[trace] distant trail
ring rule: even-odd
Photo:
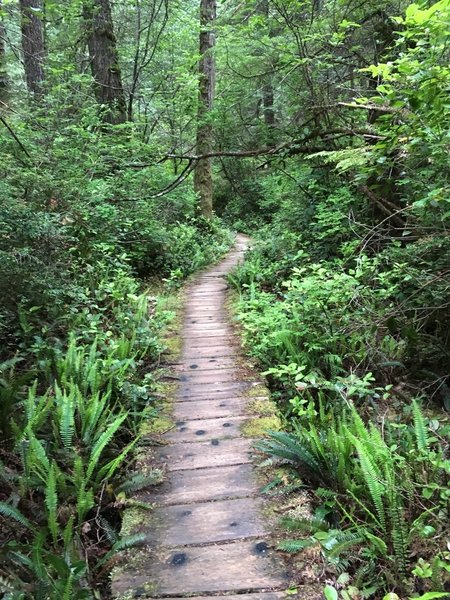
[[[147,498],[159,505],[150,515],[144,530],[148,536],[148,545],[135,564],[130,564],[113,584],[115,596],[130,598],[178,598],[187,596],[202,600],[209,596],[225,596],[229,600],[279,600],[290,583],[283,567],[269,548],[256,479],[250,457],[251,440],[242,437],[240,427],[246,420],[246,391],[255,384],[242,375],[235,361],[239,354],[224,307],[227,286],[224,277],[241,259],[248,242],[246,236],[238,236],[236,246],[220,264],[201,274],[187,290],[183,333],[184,347],[179,368],[181,381],[174,408],[175,428],[164,436],[168,444],[159,451],[159,458],[167,462],[168,480]]]

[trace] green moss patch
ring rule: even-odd
[[[264,437],[267,431],[279,430],[281,427],[281,423],[280,418],[276,415],[270,415],[272,416],[267,416],[251,418],[241,426],[241,432],[245,437],[254,438]]]
[[[248,403],[248,410],[251,414],[263,416],[272,416],[276,415],[277,411],[276,406],[274,402],[267,398],[252,398]]]
[[[267,397],[271,394],[267,388],[264,384],[260,383],[251,387],[250,389],[246,391],[245,395],[250,398],[261,397]]]

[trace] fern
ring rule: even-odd
[[[415,440],[418,451],[424,451],[428,450],[430,445],[427,428],[423,414],[418,403],[416,399],[413,399],[412,404],[412,412],[414,423]]]
[[[341,532],[339,536],[337,536],[337,541],[327,553],[327,557],[332,560],[339,557],[342,553],[346,552],[351,548],[355,546],[361,546],[365,541],[363,535],[346,532]]]
[[[66,390],[62,391],[56,383],[55,385],[55,399],[57,404],[57,408],[59,420],[59,429],[61,440],[65,449],[69,449],[72,447],[72,443],[75,431],[75,424],[74,413],[75,405],[73,395],[73,389],[67,394]]]
[[[280,525],[285,529],[289,531],[299,531],[307,533],[313,533],[317,531],[328,531],[330,528],[330,526],[325,520],[313,517],[308,518],[308,517],[301,518],[293,517],[285,517],[280,520]]]
[[[89,460],[86,472],[86,477],[88,481],[91,478],[95,470],[98,466],[98,463],[103,452],[106,447],[111,441],[119,428],[128,416],[128,412],[122,415],[117,417],[113,422],[108,425],[108,429],[104,432],[102,434],[94,445]]]
[[[254,445],[257,449],[267,454],[281,458],[293,463],[298,467],[303,467],[308,469],[310,473],[319,477],[322,470],[322,465],[314,456],[306,445],[303,440],[294,435],[283,432],[271,432],[268,439]]]
[[[283,551],[289,553],[293,554],[310,547],[317,545],[318,542],[312,538],[307,538],[303,540],[287,540],[283,541],[278,544],[278,549]]]
[[[116,543],[118,540],[118,533],[111,524],[108,520],[103,517],[99,517],[99,522],[103,531],[104,531],[109,542],[112,544]]]
[[[127,456],[139,441],[141,437],[137,436],[132,442],[126,446],[118,456],[106,464],[99,470],[97,479],[99,480],[111,478],[114,474],[123,464]]]
[[[68,520],[66,526],[64,527],[63,534],[63,538],[64,548],[67,549],[71,546],[73,540],[74,532],[74,515],[71,515]]]
[[[74,579],[74,573],[70,572],[67,578],[67,580],[64,589],[62,600],[72,600],[72,595]]]
[[[13,597],[9,595],[17,590],[15,586],[14,588],[14,583],[10,580],[0,576],[0,592],[3,594],[7,594],[4,598],[8,599]]]
[[[113,545],[111,549],[97,564],[98,569],[119,552],[145,544],[146,540],[146,535],[141,533],[127,536],[120,539]]]
[[[361,467],[361,471],[373,502],[378,519],[383,531],[386,531],[386,516],[383,501],[383,497],[385,493],[385,487],[381,480],[381,473],[375,465],[368,453],[367,450],[359,440],[353,436],[353,443],[358,453]]]
[[[57,468],[55,462],[52,462],[48,475],[45,490],[45,502],[48,513],[47,517],[49,529],[53,539],[55,546],[57,542],[58,533],[57,510],[58,506],[57,487]]]
[[[130,493],[138,491],[146,488],[153,485],[156,485],[162,482],[164,477],[163,471],[160,469],[153,469],[149,475],[145,475],[138,473],[134,474],[131,478],[125,481],[115,489],[116,494],[121,492],[126,493]]]
[[[318,158],[322,158],[325,164],[336,163],[336,170],[342,173],[357,168],[364,166],[370,161],[370,155],[367,148],[361,147],[356,148],[351,148],[335,151],[323,151],[317,152],[308,156],[307,159]]]
[[[4,502],[0,502],[0,515],[5,518],[12,519],[25,527],[30,530],[35,530],[32,524],[19,510],[12,506]]]
[[[408,545],[407,541],[408,535],[408,527],[405,520],[403,508],[400,499],[399,491],[393,486],[390,495],[389,510],[389,514],[391,525],[391,538],[397,565],[399,573],[402,575],[406,574],[407,570],[408,552]]]

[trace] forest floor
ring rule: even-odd
[[[261,484],[252,463],[252,437],[258,437],[262,425],[270,421],[270,410],[260,410],[268,400],[266,390],[252,370],[244,367],[226,308],[227,294],[226,274],[241,260],[248,242],[246,236],[238,236],[236,247],[217,265],[197,277],[187,290],[184,308],[183,347],[177,369],[180,382],[172,405],[173,425],[162,437],[161,446],[148,452],[148,460],[152,465],[164,463],[167,473],[165,480],[159,487],[139,495],[139,501],[151,502],[155,507],[134,530],[146,534],[145,548],[130,551],[126,565],[118,570],[113,577],[113,593],[116,598],[164,598],[224,596],[228,598],[276,600],[282,598],[291,581],[283,562],[271,548],[269,520],[260,493]]]

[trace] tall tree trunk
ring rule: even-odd
[[[209,119],[209,114],[212,108],[215,88],[215,64],[213,51],[215,43],[215,35],[213,29],[216,16],[216,0],[200,0],[200,33],[199,90],[196,150],[197,155],[207,154],[212,151],[213,139],[213,132],[212,125]],[[194,172],[194,190],[199,193],[201,214],[208,219],[212,218],[213,210],[213,187],[211,158],[206,158],[198,161]]]
[[[117,48],[109,0],[87,0],[83,7],[83,14],[86,26],[88,47],[92,74],[95,81],[95,95],[98,103],[106,107],[105,121],[112,124],[124,123],[127,118],[127,109],[120,71]]]
[[[37,97],[41,97],[43,93],[45,48],[44,41],[44,29],[42,20],[43,14],[43,4],[42,0],[20,0],[22,44],[25,73],[28,90]]]
[[[6,63],[6,31],[3,19],[1,15],[2,4],[0,0],[0,111],[5,108],[4,104],[7,104],[8,100],[8,81]]]
[[[274,94],[272,78],[272,74],[269,73],[264,76],[264,81],[261,90],[262,94],[263,112],[264,123],[266,128],[265,135],[265,141],[268,146],[275,146],[275,138],[276,116],[274,105]],[[274,31],[269,21],[269,0],[261,0],[257,6],[257,12],[264,16],[267,24],[269,38],[274,38]]]

